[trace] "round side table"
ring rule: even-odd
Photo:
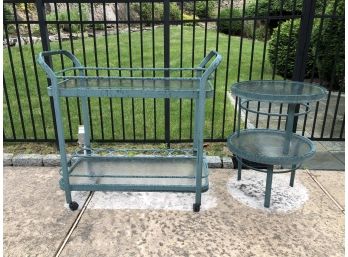
[[[310,110],[309,103],[321,100],[326,97],[326,89],[318,85],[309,83],[290,81],[245,81],[234,84],[231,88],[232,94],[239,98],[238,105],[238,120],[237,131],[227,138],[227,144],[230,151],[235,154],[238,164],[238,180],[241,179],[242,164],[254,170],[267,173],[264,205],[267,209],[270,205],[272,182],[273,174],[291,172],[290,181],[290,186],[293,187],[294,183],[296,169],[300,167],[303,161],[313,156],[316,150],[314,144],[308,139],[300,135],[293,133],[294,118],[302,115],[306,115]],[[241,109],[260,115],[286,117],[286,123],[285,130],[263,129],[249,129],[241,130]],[[251,101],[288,104],[288,110],[286,114],[280,113],[270,113],[252,109],[248,106]],[[249,166],[243,160],[265,164],[268,169],[261,169]],[[290,165],[291,169],[276,171],[274,170],[274,165]],[[305,111],[300,112],[301,106],[305,106]]]

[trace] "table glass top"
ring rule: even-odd
[[[326,89],[316,84],[292,81],[276,81],[265,80],[261,81],[246,81],[237,83],[231,86],[231,90],[234,95],[243,98],[260,101],[284,102],[291,103],[297,103],[317,101],[325,98],[326,94]]]

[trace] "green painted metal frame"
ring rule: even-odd
[[[235,153],[238,164],[237,180],[241,180],[241,171],[243,165],[254,170],[267,173],[266,182],[264,207],[270,208],[273,173],[284,173],[291,172],[290,181],[289,185],[293,188],[296,170],[300,167],[303,161],[313,156],[316,150],[314,144],[308,139],[292,132],[295,117],[307,114],[309,111],[309,102],[319,101],[325,97],[327,93],[325,89],[319,85],[294,81],[264,81],[245,81],[234,84],[231,88],[232,93],[239,98],[238,103],[238,120],[237,131],[228,138],[227,143],[230,150]],[[277,134],[284,134],[287,142],[283,149],[283,154],[288,154],[290,145],[291,138],[295,137],[309,146],[309,150],[304,156],[284,158],[274,158],[270,156],[261,156],[260,154],[245,152],[234,145],[233,140],[240,137],[241,135],[246,136],[251,133],[266,132]],[[273,116],[282,116],[286,117],[286,127],[284,133],[278,130],[264,129],[248,129],[241,132],[241,109],[260,115]],[[269,113],[253,110],[247,106],[250,101],[271,102],[288,103],[288,110],[287,114],[275,113]],[[268,84],[276,87],[283,86],[285,92],[285,87],[290,87],[291,94],[281,93],[283,94],[274,94],[270,92],[264,93],[261,88],[261,84]],[[268,167],[265,169],[259,169],[246,164],[242,159],[264,164]],[[274,171],[274,165],[291,165],[290,169],[278,171]],[[252,85],[256,85],[260,82],[260,88],[255,87],[257,92],[244,88]],[[301,91],[303,87],[313,89],[313,92],[306,94]],[[296,111],[296,107],[301,105],[307,108],[305,112]],[[293,90],[296,86],[297,90]]]
[[[203,155],[203,143],[205,104],[206,98],[213,95],[213,88],[209,83],[209,79],[222,61],[222,57],[217,51],[211,51],[196,68],[111,68],[83,67],[79,60],[71,53],[65,50],[43,51],[38,56],[37,61],[44,70],[51,83],[48,89],[49,95],[53,96],[54,102],[54,109],[56,117],[58,138],[60,149],[62,178],[60,182],[61,187],[65,190],[66,201],[68,204],[72,203],[71,191],[80,190],[85,190],[92,191],[96,190],[109,191],[181,191],[195,192],[195,196],[194,211],[199,211],[201,203],[201,193],[208,189],[207,185],[202,188],[202,170],[208,170],[206,161]],[[110,158],[117,162],[119,157],[102,157],[93,156],[93,149],[91,149],[90,136],[90,120],[88,102],[88,97],[122,97],[161,98],[190,98],[195,100],[195,112],[194,143],[191,158],[196,159],[195,172],[195,186],[190,188],[177,186],[172,186],[162,187],[154,185],[150,186],[134,185],[114,185],[110,184],[106,185],[95,185],[91,184],[81,185],[72,185],[70,182],[70,173],[74,166],[70,166],[67,160],[67,154],[65,148],[64,130],[62,120],[62,116],[59,98],[68,96],[80,97],[82,106],[82,115],[84,127],[84,144],[83,155],[76,155],[77,160],[84,158]],[[137,71],[180,71],[190,70],[195,72],[195,77],[190,78],[158,77],[154,78],[150,77],[107,77],[85,76],[85,70],[114,70]],[[87,88],[84,82],[89,79],[104,80],[109,82],[122,80],[139,81],[162,81],[168,85],[168,89],[157,90],[156,88],[137,90],[118,88]],[[49,65],[45,62],[45,57],[50,59],[52,55],[64,55],[70,59],[73,63],[74,67],[54,72]],[[170,83],[184,81],[186,80],[194,81],[192,82],[197,85],[191,90],[186,90],[170,89]],[[79,82],[76,88],[64,88],[60,87],[61,83],[67,80],[75,80]],[[181,157],[169,156],[165,157],[161,156],[151,156],[160,162],[165,158],[175,159],[179,162]],[[61,74],[69,71],[77,71],[79,76],[65,76]],[[138,157],[126,157],[130,160]]]

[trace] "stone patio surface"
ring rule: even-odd
[[[196,213],[184,211],[144,210],[104,210],[87,208],[60,255],[69,257],[80,256],[199,256],[321,256],[344,256],[344,214],[326,194],[306,171],[299,171],[296,180],[301,182],[308,190],[309,200],[299,209],[291,213],[275,214],[249,207],[239,202],[228,193],[226,185],[229,178],[236,175],[235,170],[225,169],[214,169],[210,175],[211,189],[218,200],[216,207]],[[73,212],[66,208],[64,193],[58,187],[59,172],[57,167],[4,167],[4,256],[55,256],[79,212]],[[341,206],[344,206],[344,171],[310,171],[313,175]],[[186,203],[191,206],[192,202]]]

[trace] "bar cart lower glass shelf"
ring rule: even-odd
[[[126,153],[130,150],[125,150],[116,149],[113,153],[118,155],[111,155],[110,153],[105,156],[101,155],[92,155],[88,156],[75,154],[72,158],[71,164],[69,168],[70,188],[74,191],[84,191],[88,190],[95,191],[104,190],[109,191],[160,191],[183,192],[196,192],[196,178],[195,174],[196,168],[196,156],[180,155],[179,152],[186,153],[190,150],[184,151],[179,151],[175,149],[166,150],[164,151],[174,153],[177,155],[162,155],[164,150],[147,150],[146,155],[142,154],[137,154],[134,156],[130,156]],[[202,185],[201,192],[207,191],[209,186],[208,177],[208,168],[206,160],[204,158],[202,172]],[[65,190],[64,179],[60,179],[60,187]],[[110,149],[99,149],[100,152],[110,151]],[[154,155],[149,155],[150,151]],[[138,150],[131,150],[133,152]]]

